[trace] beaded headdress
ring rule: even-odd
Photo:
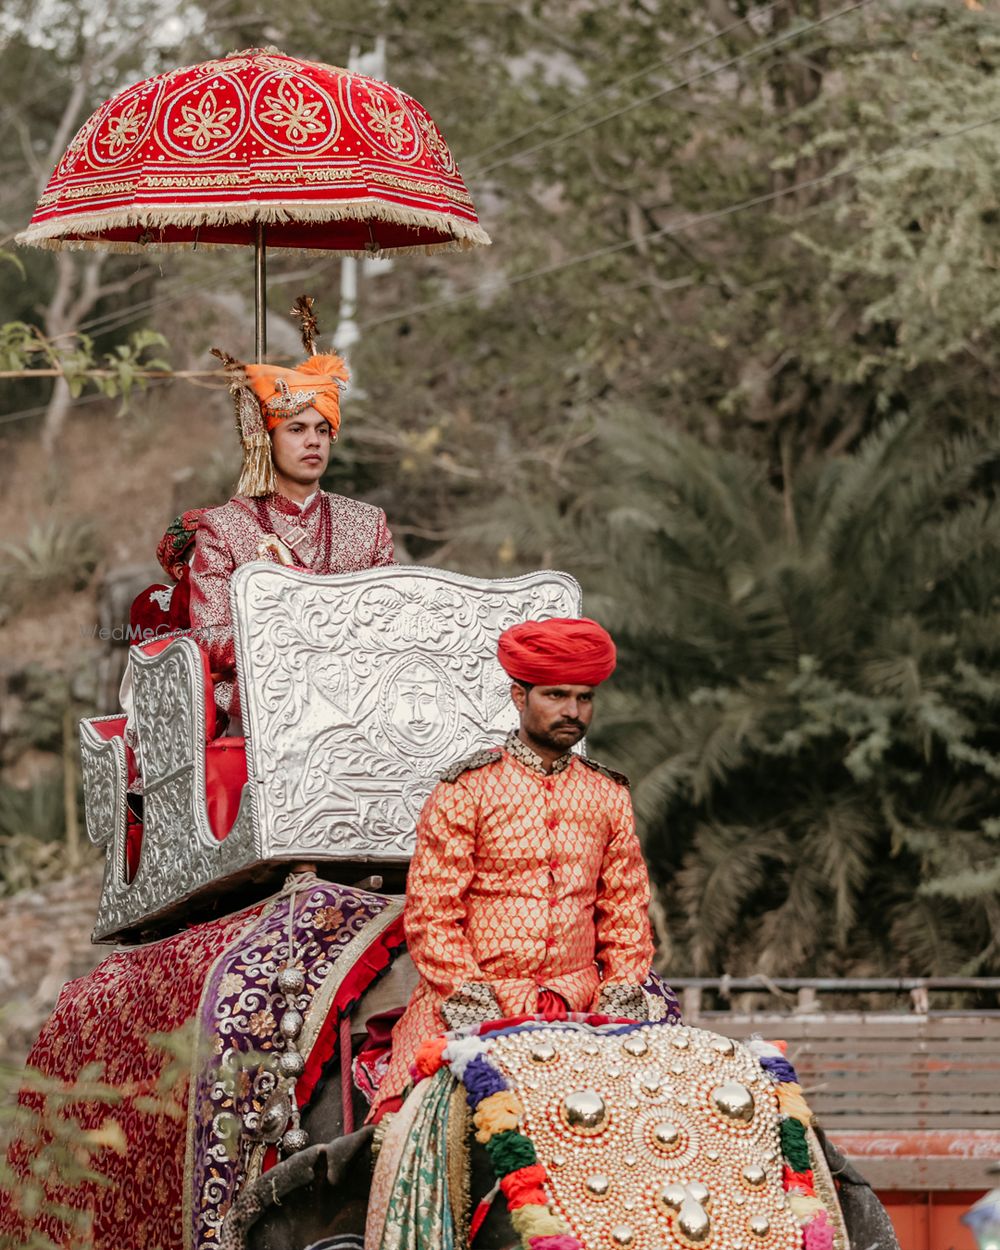
[[[291,312],[301,321],[302,342],[311,355],[294,369],[265,364],[244,364],[217,348],[211,353],[221,360],[228,374],[235,407],[237,427],[243,449],[243,466],[237,489],[240,495],[257,498],[272,493],[276,487],[270,433],[279,423],[313,406],[328,422],[335,438],[340,426],[340,395],[350,376],[344,361],[336,355],[316,354],[315,339],[318,330],[311,297],[301,296]]]

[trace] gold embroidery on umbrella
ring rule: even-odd
[[[231,137],[232,128],[229,124],[238,111],[231,105],[220,109],[214,91],[209,90],[195,109],[187,105],[182,105],[180,110],[186,124],[177,127],[174,132],[177,137],[191,138],[194,150],[204,150],[214,141]]]
[[[390,109],[383,99],[377,98],[374,102],[365,100],[364,107],[368,114],[370,128],[385,139],[386,143],[396,152],[401,152],[411,138],[406,128],[406,114],[404,109]]]
[[[304,141],[313,135],[320,134],[329,127],[326,120],[321,117],[322,101],[306,104],[302,91],[287,80],[280,85],[276,94],[263,97],[266,108],[260,113],[260,120],[284,131],[286,139],[292,143]]]
[[[236,187],[258,184],[350,182],[357,177],[352,168],[312,170],[299,166],[293,171],[273,171],[258,169],[249,174],[236,171],[207,175],[150,175],[146,180],[148,187],[163,188]],[[368,176],[371,181],[403,190],[410,190],[426,195],[435,195],[457,204],[472,206],[472,198],[457,188],[428,180],[406,179],[372,170]],[[134,189],[133,181],[122,181],[68,188],[39,197],[39,208],[61,200],[98,199],[103,196],[127,193]]]
[[[147,119],[145,114],[140,115],[140,101],[132,101],[129,110],[115,118],[109,123],[106,134],[97,139],[98,144],[107,148],[109,157],[115,157],[134,143],[140,136]]]
[[[426,149],[444,165],[450,171],[454,166],[454,162],[448,147],[433,121],[429,118],[425,118],[418,115],[417,119]]]

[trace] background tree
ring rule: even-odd
[[[239,0],[213,0],[93,81],[91,101],[147,71],[258,43],[337,63],[386,35],[389,77],[426,104],[446,134],[496,244],[486,252],[402,259],[362,291],[362,340],[351,357],[358,381],[327,485],[387,506],[404,558],[493,574],[558,563],[580,575],[590,609],[616,624],[626,651],[611,727],[596,744],[635,777],[649,854],[671,918],[676,969],[868,970],[987,971],[997,967],[995,824],[987,803],[996,765],[995,666],[996,315],[999,10],[978,0],[629,2],[318,0],[308,11],[248,12]],[[143,325],[167,332],[177,365],[199,366],[210,343],[251,350],[247,256],[198,254],[166,260],[130,293],[104,296],[93,312],[107,341]],[[7,104],[23,95],[39,162],[54,143],[81,51],[22,21],[2,53],[15,71],[0,87]],[[272,309],[307,289],[317,295],[324,331],[336,324],[337,260],[271,255]],[[206,435],[189,457],[179,507],[216,502],[229,492],[234,464]],[[16,315],[59,288],[51,256],[27,253],[28,282],[0,267]],[[197,394],[205,432],[230,424],[226,395]],[[190,391],[160,394],[165,413],[191,405]],[[1,210],[12,230],[27,216],[8,199]],[[68,31],[92,22],[66,0]],[[52,82],[51,98],[31,95],[28,77]],[[27,169],[21,141],[4,154]]]

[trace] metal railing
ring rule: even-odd
[[[756,1012],[769,1009],[788,1014],[812,1014],[827,1011],[850,1011],[871,1010],[871,1004],[859,1002],[863,995],[909,996],[910,1011],[923,1015],[1000,1015],[1000,977],[809,978],[769,977],[763,973],[751,976],[667,977],[668,982],[681,999],[685,1019],[692,1020],[702,1015]],[[931,996],[944,994],[969,1000],[973,995],[984,1004],[973,1007],[947,1007],[939,1011],[931,1008]],[[825,1008],[821,1001],[822,996],[833,996],[855,1001]],[[706,1000],[724,1004],[721,1008],[707,1005]],[[767,1006],[756,1001],[762,996],[766,996]]]

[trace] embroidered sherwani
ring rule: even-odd
[[[489,762],[438,783],[421,812],[408,880],[404,918],[408,948],[421,979],[405,1012],[393,1031],[391,1060],[375,1105],[400,1093],[409,1079],[409,1066],[421,1042],[449,1027],[440,1009],[487,984],[503,1017],[537,1013],[541,989],[561,995],[571,1011],[596,1010],[601,989],[615,985],[641,987],[650,973],[653,950],[648,911],[650,884],[636,834],[628,783],[571,753],[560,758],[547,775],[540,759],[513,734],[502,749],[489,754]]]
[[[201,645],[206,648],[215,681],[216,703],[234,716],[239,712],[238,692],[235,688],[235,652],[228,583],[236,566],[264,558],[278,563],[277,552],[259,548],[268,538],[294,536],[294,546],[286,545],[294,555],[296,566],[324,574],[356,571],[393,563],[393,543],[383,510],[349,498],[318,491],[302,507],[277,493],[262,501],[235,497],[220,507],[206,511],[200,520],[190,575],[190,620]],[[326,518],[324,498],[329,501],[329,525]]]

